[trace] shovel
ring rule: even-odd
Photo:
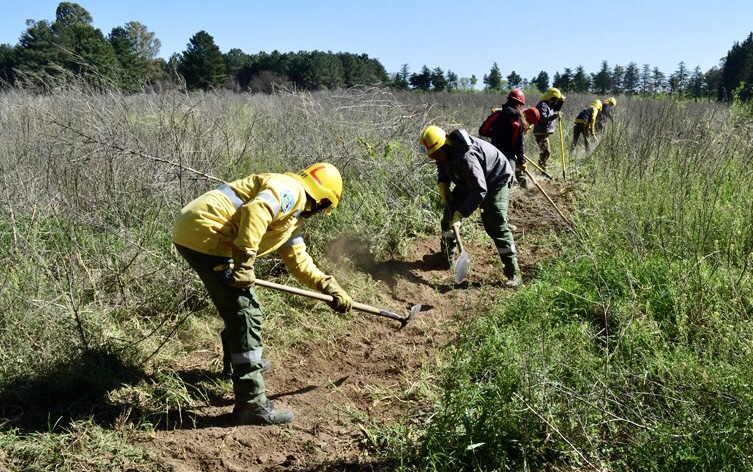
[[[422,308],[422,304],[417,304],[411,307],[410,314],[406,317],[402,317],[392,312],[356,302],[353,302],[353,308],[357,310],[393,319],[401,322],[401,328],[405,326]],[[332,296],[310,291],[304,290],[289,286],[263,280],[256,279],[254,284],[263,287],[278,290],[297,295],[300,295],[327,302],[333,302]]]
[[[563,180],[566,180],[565,161],[565,152],[563,136],[562,125],[562,121],[561,117],[558,121],[560,141],[561,146],[562,168]]]
[[[455,262],[453,269],[454,270],[455,282],[458,284],[462,283],[465,279],[469,270],[470,262],[469,256],[463,246],[459,233],[458,225],[453,225],[454,234],[460,251],[460,255]]]
[[[568,228],[574,231],[571,223],[560,210],[554,202],[537,181],[530,173],[527,169],[525,172],[538,188],[552,206],[557,212],[564,222]]]
[[[530,163],[544,175],[551,180],[553,180],[553,177],[549,174],[541,167],[536,163],[526,156],[524,155],[526,162]]]

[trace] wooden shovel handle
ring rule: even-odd
[[[333,302],[333,297],[332,296],[316,292],[305,290],[264,280],[256,279],[254,284],[263,287],[273,289],[322,301],[329,302]],[[353,309],[378,315],[383,314],[384,310],[371,306],[355,302],[353,302]]]
[[[554,202],[544,190],[534,177],[530,173],[527,169],[525,172],[538,188],[552,206],[557,212],[564,222],[569,229],[574,230],[570,222],[560,210]]]
[[[452,225],[453,231],[461,253],[464,251],[463,245],[459,234],[459,230],[458,225]]]

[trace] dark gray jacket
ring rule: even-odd
[[[539,121],[533,126],[533,132],[535,135],[542,134],[550,135],[554,133],[556,128],[557,116],[556,111],[550,106],[548,102],[543,101],[539,101],[536,106],[540,115]]]
[[[513,170],[507,158],[493,144],[478,138],[470,137],[470,144],[467,149],[463,146],[454,145],[448,148],[448,163],[437,165],[438,177],[438,182],[453,183],[462,190],[466,196],[456,209],[465,217],[470,216],[481,204],[489,191],[498,189],[504,186],[509,186],[512,180]]]

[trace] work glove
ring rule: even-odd
[[[353,305],[353,302],[351,298],[339,285],[333,276],[329,275],[322,279],[319,283],[319,292],[332,296],[333,298],[329,305],[335,311],[341,313],[345,313],[351,310]]]
[[[525,160],[521,161],[523,162],[518,162],[517,165],[517,170],[521,173],[525,173],[527,168],[527,166]]]
[[[452,195],[449,186],[449,184],[444,182],[439,182],[438,185],[438,189],[439,193],[442,198],[443,202],[446,204],[450,202],[452,198]]]
[[[233,269],[229,279],[229,285],[239,289],[249,289],[254,283],[256,279],[254,269],[254,264],[256,257],[256,252],[252,251],[244,251],[233,249]]]
[[[559,112],[556,112],[557,119],[562,120],[563,118],[563,113],[561,111],[557,111]]]
[[[462,214],[458,211],[454,211],[451,223],[451,226],[460,226],[463,218]]]

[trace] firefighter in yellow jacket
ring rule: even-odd
[[[602,109],[602,102],[597,99],[591,103],[588,107],[582,110],[577,116],[574,124],[573,139],[570,148],[571,155],[574,151],[580,136],[583,136],[584,145],[587,153],[590,150],[589,137],[596,139],[595,124],[596,124],[598,115]]]
[[[337,312],[348,312],[352,307],[352,300],[331,275],[327,275],[317,268],[307,251],[299,229],[305,219],[323,211],[328,212],[339,204],[342,191],[342,178],[336,167],[328,163],[316,163],[298,173],[272,174],[253,174],[210,191],[190,202],[182,209],[174,224],[172,240],[181,255],[199,276],[224,322],[223,340],[232,362],[232,378],[235,401],[233,416],[237,424],[282,424],[294,420],[291,410],[275,407],[266,396],[262,372],[270,366],[262,356],[262,311],[253,287],[255,280],[254,263],[257,257],[277,250],[287,268],[303,285],[334,297],[330,305]]]

